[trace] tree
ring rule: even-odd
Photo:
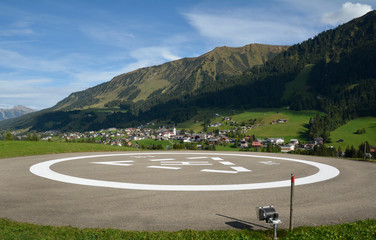
[[[35,131],[32,136],[32,141],[39,141],[39,137]]]
[[[13,137],[13,136],[11,132],[7,132],[6,136],[6,140],[10,141],[15,139]]]
[[[204,122],[203,132],[207,132],[208,128],[208,126],[209,126],[211,122],[210,123],[210,119],[206,119]]]
[[[330,136],[330,132],[327,130],[325,130],[322,135],[323,138],[325,143],[330,143],[331,141]]]
[[[338,157],[342,157],[342,150],[340,145],[337,150],[337,155]]]

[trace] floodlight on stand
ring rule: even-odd
[[[274,207],[275,206],[264,206],[262,207],[256,207],[256,213],[257,217],[260,221],[264,221],[265,219],[266,223],[268,223],[272,224],[274,229],[274,238],[272,239],[277,239],[277,225],[281,223],[281,222],[279,219],[279,215],[276,211]]]

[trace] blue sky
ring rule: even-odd
[[[292,45],[303,41],[327,29],[333,28],[352,19],[363,15],[376,7],[375,0],[354,1],[324,0],[307,1],[297,0],[237,0],[231,1],[209,0],[158,0],[0,0],[0,108],[9,108],[16,105],[23,105],[37,110],[51,107],[74,91],[80,91],[111,80],[114,76],[144,67],[155,65],[185,57],[196,57],[219,46],[239,47],[252,43],[258,43],[278,45]]]

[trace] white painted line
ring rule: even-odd
[[[196,159],[204,159],[209,157],[188,157],[185,159],[191,159],[189,160]]]
[[[134,164],[128,164],[130,163],[134,163],[134,161],[130,160],[128,161],[116,161],[100,162],[92,162],[90,163],[96,164],[109,165],[124,166],[130,166]]]
[[[270,161],[260,161],[262,162],[258,162],[266,165],[277,165],[281,164],[276,162]]]
[[[239,172],[235,171],[221,170],[208,169],[204,169],[200,171],[204,172],[219,173],[226,173],[235,174]]]
[[[222,158],[218,157],[212,157],[210,158],[216,161],[219,161],[224,160]]]
[[[176,162],[172,162],[160,163],[163,165],[175,165],[188,166],[192,166],[209,165],[213,165],[213,164],[206,162],[188,162],[182,161],[178,161]]]
[[[243,167],[230,167],[233,169],[237,171],[238,172],[252,172],[252,171]]]
[[[152,168],[161,169],[165,169],[178,170],[182,168],[180,167],[174,167],[160,166],[149,166],[146,168]]]
[[[58,173],[52,170],[51,166],[58,163],[75,160],[91,158],[129,156],[149,155],[152,153],[129,153],[115,154],[93,155],[56,159],[43,162],[34,165],[30,167],[30,172],[38,176],[48,179],[61,182],[89,186],[104,187],[120,189],[145,190],[160,191],[229,191],[242,190],[265,189],[285,187],[291,187],[291,182],[290,177],[286,180],[269,182],[257,183],[229,184],[219,185],[171,185],[149,184],[132,183],[108,181],[99,180],[76,177]],[[340,174],[340,171],[336,168],[329,165],[305,160],[272,156],[228,153],[205,153],[205,155],[220,156],[231,156],[247,158],[254,158],[275,159],[285,161],[289,161],[297,163],[306,164],[317,168],[318,172],[309,176],[295,179],[295,186],[315,183],[325,181],[334,178]],[[175,152],[163,153],[157,153],[153,152],[154,155],[170,155],[174,156],[179,155],[187,155],[187,153],[179,153]],[[202,153],[188,153],[191,155],[202,155]]]
[[[172,161],[177,159],[151,159],[153,160],[148,160],[151,161]]]
[[[236,164],[226,161],[222,161],[218,162],[221,163],[221,164],[229,166],[230,165],[234,165]]]

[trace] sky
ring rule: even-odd
[[[0,108],[10,108],[17,105],[21,105],[38,110],[51,107],[72,93],[86,89],[111,80],[115,76],[141,68],[156,65],[186,57],[197,57],[220,46],[239,47],[253,43],[277,45],[292,45],[313,37],[324,30],[331,29],[354,18],[359,17],[376,8],[376,0],[341,1],[337,0],[316,0],[312,1],[290,0],[154,0],[0,0]]]

